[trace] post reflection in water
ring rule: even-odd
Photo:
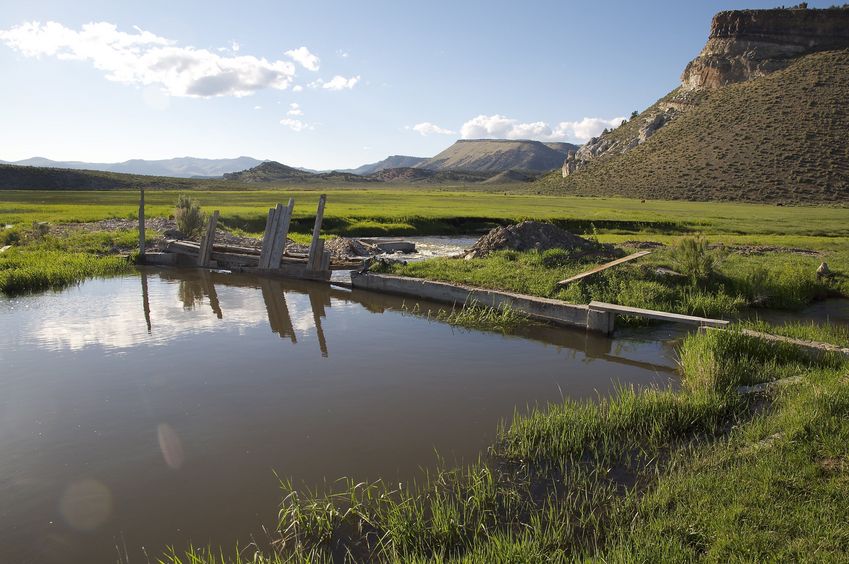
[[[332,299],[355,304],[374,314],[401,310],[407,300],[396,296],[374,293],[362,290],[341,290],[319,283],[258,277],[199,269],[195,271],[172,271],[160,273],[161,278],[178,281],[178,296],[186,311],[195,310],[207,300],[217,319],[225,318],[215,285],[260,289],[271,331],[294,344],[298,344],[298,332],[292,318],[286,295],[306,295],[311,309],[311,318],[322,357],[329,357],[328,343],[322,322],[327,318],[326,308],[332,307]],[[579,354],[589,359],[599,359],[627,366],[649,370],[658,373],[668,373],[673,370],[668,364],[633,358],[632,351],[636,343],[629,338],[618,340],[583,330],[571,330],[543,324],[516,327],[511,335],[549,344],[564,349],[576,359]],[[150,333],[150,307],[148,303],[147,274],[141,273],[146,324]],[[448,307],[443,304],[421,301],[420,312]],[[650,331],[638,342],[642,345],[671,335],[658,336]]]

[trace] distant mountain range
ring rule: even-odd
[[[349,169],[340,172],[350,172],[359,175],[369,175],[383,170],[390,169],[414,167],[419,164],[428,160],[426,157],[418,157],[399,155],[393,155],[379,162],[363,165],[355,169]]]
[[[330,171],[318,171],[244,156],[230,159],[210,159],[187,157],[159,160],[134,159],[118,163],[93,163],[77,161],[59,161],[38,157],[12,162],[0,160],[1,164],[77,170],[92,170],[130,174],[184,178],[215,178],[238,179],[232,174],[257,170],[241,176],[251,182],[263,182],[271,178],[289,181],[320,178],[345,181],[347,175],[368,176],[385,170],[414,168],[437,171],[461,171],[465,173],[487,173],[486,178],[500,172],[519,170],[533,173],[546,172],[560,168],[569,150],[576,150],[578,146],[566,143],[544,143],[526,140],[483,140],[460,140],[432,158],[394,155],[375,163],[366,164],[356,168]],[[425,174],[421,177],[434,181],[437,177]],[[273,162],[275,166],[261,167],[266,162]],[[408,171],[400,176],[412,177]]]
[[[249,157],[243,156],[238,158],[224,159],[209,159],[190,157],[186,157],[158,160],[150,160],[134,159],[118,163],[94,163],[75,161],[55,161],[47,158],[37,157],[12,162],[6,161],[0,161],[0,163],[27,166],[84,170],[96,170],[100,171],[157,176],[165,176],[181,178],[202,177],[220,177],[225,173],[248,169],[260,165],[263,161]]]

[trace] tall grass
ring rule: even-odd
[[[52,250],[43,250],[23,251],[14,249],[0,255],[0,292],[10,295],[53,289],[61,289],[87,278],[97,276],[104,276],[124,273],[132,270],[132,263],[125,257],[114,256],[100,257],[84,253],[74,253]]]
[[[522,326],[526,326],[533,323],[526,315],[513,309],[508,305],[502,305],[495,307],[482,305],[476,299],[459,306],[455,305],[449,310],[440,308],[435,311],[430,309],[422,311],[418,303],[411,307],[403,303],[402,310],[410,315],[422,315],[429,319],[471,329],[498,331],[505,333]]]

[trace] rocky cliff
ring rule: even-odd
[[[687,65],[682,75],[680,87],[628,122],[589,141],[578,150],[569,153],[562,166],[561,176],[565,178],[584,169],[591,161],[622,155],[643,144],[659,130],[701,102],[705,97],[705,93],[730,84],[747,81],[782,69],[801,56],[815,52],[849,47],[849,5],[825,9],[809,9],[803,4],[791,9],[741,10],[720,12],[714,16],[708,41],[699,55]]]
[[[789,62],[795,58],[811,52],[849,47],[849,11],[848,7],[823,9],[808,9],[802,5],[796,8],[785,9],[725,11],[714,15],[707,44],[698,56],[686,66],[681,78],[684,90],[704,88],[712,89],[758,77],[786,67]]]

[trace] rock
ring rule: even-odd
[[[639,131],[639,136],[637,141],[637,145],[643,143],[651,137],[654,133],[665,125],[674,118],[677,112],[673,109],[669,109],[669,110],[658,113],[646,119],[644,124]]]
[[[366,257],[375,254],[376,250],[373,246],[366,244],[359,240],[342,237],[336,237],[325,242],[325,249],[333,255],[340,257]]]
[[[822,262],[820,266],[817,268],[816,272],[817,278],[828,277],[832,275],[832,273],[829,268],[826,262]]]
[[[802,7],[786,9],[719,11],[713,18],[708,41],[701,53],[686,66],[681,78],[683,90],[716,89],[725,85],[749,80],[785,68],[794,58],[810,52],[849,47],[849,9],[845,6],[825,9],[806,9]]]
[[[168,229],[163,232],[163,237],[167,239],[182,240],[186,238],[184,233],[177,229]]]

